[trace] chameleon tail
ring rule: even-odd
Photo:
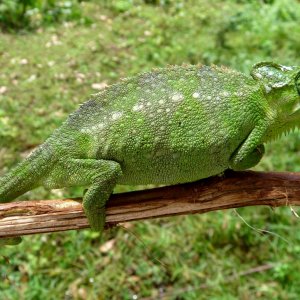
[[[0,202],[8,202],[13,200],[26,192],[35,188],[40,185],[39,183],[42,178],[47,172],[52,165],[53,159],[51,148],[47,144],[43,144],[37,149],[28,157],[7,174],[4,177],[0,178]]]

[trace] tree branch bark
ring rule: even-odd
[[[119,223],[138,220],[177,215],[201,213],[218,210],[248,206],[265,205],[273,207],[291,205],[300,205],[300,173],[287,173],[259,172],[247,171],[245,172],[226,172],[224,176],[211,177],[197,182],[179,185],[112,195],[107,205],[107,226],[113,226]],[[0,238],[42,233],[88,228],[88,223],[83,211],[80,199],[61,199],[57,200],[43,200],[5,203],[0,205]]]

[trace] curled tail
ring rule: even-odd
[[[0,202],[8,202],[13,200],[26,192],[35,188],[40,185],[41,180],[52,166],[53,158],[53,154],[50,145],[44,144],[38,148],[28,157],[24,161],[19,164],[7,174],[4,177],[0,178]]]

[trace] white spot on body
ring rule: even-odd
[[[159,100],[159,104],[163,104],[164,102],[164,100]]]
[[[134,111],[138,111],[139,109],[139,105],[137,104],[135,104],[132,109]]]
[[[270,86],[266,85],[265,86],[266,93],[269,93],[272,89]]]
[[[121,112],[114,112],[112,115],[112,120],[114,120],[114,121],[120,118],[122,118],[120,117],[124,114]]]
[[[139,111],[143,109],[144,105],[142,104],[135,104],[132,109],[134,111]]]
[[[282,71],[291,71],[294,69],[291,67],[281,65],[280,67]]]
[[[107,143],[104,147],[103,152],[105,156],[107,154],[109,149],[109,145]]]
[[[178,93],[177,93],[173,95],[171,99],[176,102],[177,102],[183,99],[184,98],[182,94]]]
[[[199,98],[200,96],[201,95],[197,92],[194,92],[192,96],[194,98]]]

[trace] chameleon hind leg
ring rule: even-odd
[[[112,193],[117,181],[122,174],[120,164],[114,161],[105,160],[83,159],[70,159],[60,163],[51,174],[44,185],[51,187],[56,186],[89,186],[83,197],[83,207],[89,222],[91,229],[102,233],[105,222],[105,205],[111,194]]]
[[[106,161],[105,167],[107,168],[105,172],[95,176],[90,187],[89,187],[84,195],[83,202],[83,206],[90,225],[93,230],[98,231],[102,233],[105,223],[105,205],[111,194],[112,193],[118,179],[121,175],[121,168],[119,164],[115,162],[110,161]]]

